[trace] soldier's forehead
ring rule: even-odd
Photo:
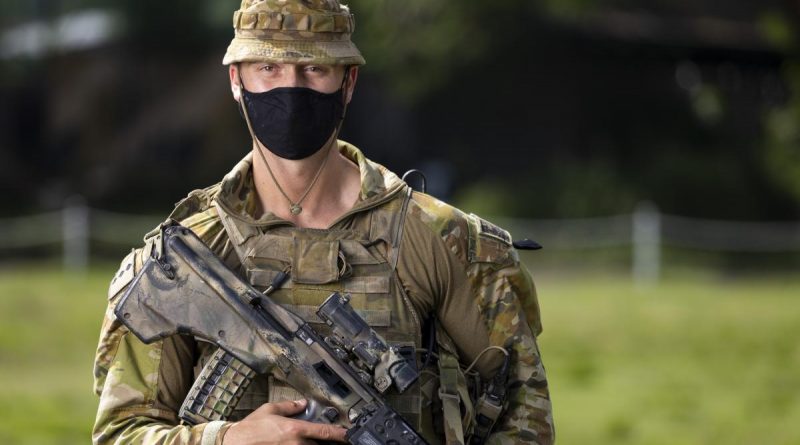
[[[268,60],[263,60],[261,61],[253,61],[239,62],[240,64],[249,66],[254,65],[266,64],[291,67],[321,66],[328,67],[334,69],[340,68],[344,68],[344,65],[332,64],[324,64],[308,62],[300,63],[295,63],[279,62]]]

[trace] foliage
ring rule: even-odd
[[[763,157],[765,166],[771,180],[794,197],[800,203],[800,61],[792,57],[783,68],[783,77],[789,90],[789,100],[781,106],[766,113],[764,118],[766,138]],[[770,11],[760,17],[760,26],[766,36],[777,46],[789,52],[796,52],[800,46],[797,36],[797,24],[790,21],[786,16],[775,11]]]
[[[797,277],[770,281],[732,280],[685,274],[668,276],[660,286],[636,291],[623,276],[541,275],[534,258],[530,264],[539,288],[545,332],[539,340],[551,385],[559,442],[609,444],[735,444],[756,443],[787,444],[800,442],[800,429],[793,420],[800,412],[800,401],[794,396],[800,389],[800,347],[796,341],[800,333],[800,282]],[[105,301],[105,287],[113,271],[111,265],[93,269],[84,276],[69,276],[53,266],[32,265],[8,267],[0,271],[0,379],[6,383],[0,397],[0,443],[33,444],[87,443],[97,401],[91,391],[91,364]]]
[[[800,101],[795,100],[784,108],[773,111],[766,116],[766,123],[767,139],[764,154],[765,167],[770,171],[770,178],[781,187],[785,189],[800,202]]]
[[[364,54],[370,69],[386,74],[397,96],[410,102],[444,83],[466,62],[478,58],[486,50],[490,32],[480,20],[481,12],[486,15],[486,9],[477,2],[461,2],[455,3],[442,0],[409,0],[400,2],[392,0],[354,0],[349,3],[356,16],[356,32],[353,38]]]
[[[800,66],[797,41],[798,7],[774,0],[748,2],[605,0],[511,0],[454,2],[443,0],[347,0],[357,17],[354,39],[368,60],[344,135],[372,157],[398,172],[434,160],[448,163],[454,171],[446,190],[464,189],[456,197],[473,209],[485,208],[519,216],[543,217],[600,215],[628,211],[637,199],[653,200],[664,212],[712,218],[761,219],[797,219],[800,199]],[[59,207],[65,195],[84,194],[94,206],[123,210],[162,209],[192,188],[210,185],[250,146],[234,109],[219,60],[232,33],[230,17],[239,0],[120,1],[112,4],[98,0],[13,0],[0,5],[0,25],[11,26],[41,19],[55,24],[58,16],[85,8],[103,8],[118,13],[121,31],[108,46],[70,53],[54,53],[40,59],[3,59],[0,82],[2,101],[0,135],[5,142],[0,171],[12,193],[0,200],[0,212],[19,213],[21,204],[31,211]],[[731,24],[695,32],[673,31],[672,23],[707,23]]]
[[[637,202],[632,186],[626,183],[615,167],[606,162],[596,161],[573,162],[561,162],[557,171],[542,170],[532,177],[516,179],[512,178],[494,177],[473,182],[460,189],[453,199],[453,203],[462,210],[482,215],[527,217],[545,215],[556,215],[567,218],[609,215],[632,211]]]
[[[504,186],[500,181],[480,181],[463,188],[455,198],[454,203],[461,209],[467,212],[485,216],[494,215],[508,215],[513,214],[513,210],[517,196],[511,188]]]

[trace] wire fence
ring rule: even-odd
[[[657,281],[661,273],[663,248],[670,247],[725,253],[738,252],[763,253],[800,252],[800,222],[740,222],[690,218],[660,213],[651,203],[641,203],[633,213],[604,217],[573,219],[521,219],[497,218],[493,220],[515,235],[528,234],[552,251],[584,251],[623,247],[631,250],[631,273],[635,282],[645,284]],[[82,270],[88,267],[92,242],[128,247],[141,245],[143,234],[159,224],[164,218],[112,212],[89,208],[81,197],[74,197],[67,201],[63,210],[10,218],[0,219],[0,252],[47,247],[61,247],[64,267],[73,270]]]

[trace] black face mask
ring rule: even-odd
[[[328,94],[311,89],[299,87],[280,87],[261,93],[252,93],[242,87],[242,96],[254,135],[268,149],[279,157],[292,160],[304,159],[319,151],[328,140],[342,120],[344,115],[343,88]]]

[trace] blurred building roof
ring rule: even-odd
[[[90,49],[105,44],[118,35],[119,21],[115,14],[108,11],[96,9],[88,9],[65,14],[52,21],[34,20],[15,26],[3,32],[0,36],[0,59],[9,59],[21,57],[40,59],[51,53]]]

